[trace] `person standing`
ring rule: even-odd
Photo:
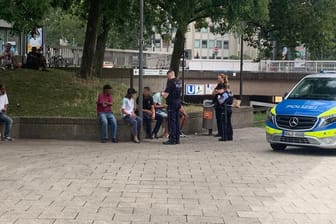
[[[134,88],[129,88],[125,97],[123,98],[122,103],[121,110],[123,117],[124,120],[131,125],[131,129],[133,137],[133,141],[136,143],[140,143],[139,136],[138,136],[140,133],[142,122],[142,118],[136,115],[134,109],[134,94],[136,94],[136,92]]]
[[[158,132],[161,126],[163,119],[163,118],[160,114],[156,113],[154,105],[153,97],[151,96],[150,89],[149,87],[144,87],[143,94],[143,121],[145,126],[146,136],[149,139],[158,138]],[[153,119],[157,120],[154,128],[152,132],[152,128],[151,124]],[[136,101],[137,105],[139,104],[139,96]]]
[[[114,102],[112,95],[112,87],[109,85],[104,85],[103,90],[103,92],[98,95],[97,106],[97,114],[101,123],[101,141],[102,143],[106,143],[109,138],[108,133],[108,127],[110,124],[111,128],[111,139],[113,143],[117,143],[118,142],[117,137],[117,122],[115,117],[112,111],[112,106]]]
[[[165,142],[162,143],[168,145],[173,145],[181,143],[180,142],[180,137],[179,116],[179,110],[181,107],[180,97],[181,93],[182,86],[181,82],[177,79],[176,79],[174,71],[171,70],[167,72],[167,79],[168,79],[166,88],[163,93],[162,91],[162,95],[166,100],[167,104],[168,118],[169,140]]]
[[[231,120],[232,114],[232,109],[233,97],[232,93],[229,89],[227,84],[223,84],[216,87],[216,88],[219,93],[217,97],[220,110],[220,114],[219,123],[221,132],[219,133],[220,137],[218,140],[221,141],[232,141],[233,139],[233,132]]]
[[[223,132],[221,122],[221,108],[218,102],[218,97],[221,93],[220,90],[222,89],[222,85],[226,83],[227,85],[228,83],[228,77],[224,74],[220,74],[216,77],[218,78],[217,81],[218,81],[217,85],[213,91],[212,94],[214,96],[213,101],[214,106],[215,110],[216,120],[217,128],[218,132],[216,136],[215,134],[215,137],[220,137],[220,133],[222,133]]]
[[[13,123],[13,121],[7,114],[9,101],[6,93],[5,85],[1,84],[0,85],[0,122],[6,123],[5,124],[4,140],[10,141],[12,140],[11,135],[11,131]]]

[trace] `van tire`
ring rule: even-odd
[[[275,144],[270,144],[271,148],[275,151],[281,151],[285,150],[285,149],[287,146],[283,144],[273,143]]]

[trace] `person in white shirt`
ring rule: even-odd
[[[138,116],[135,114],[134,105],[134,94],[136,93],[135,89],[131,88],[129,88],[125,97],[123,98],[122,103],[121,109],[122,115],[124,120],[131,125],[132,129],[133,141],[136,143],[140,143],[139,137],[138,136],[140,132],[142,123],[142,118]]]
[[[6,92],[5,86],[2,84],[0,84],[0,122],[5,123],[5,128],[4,139],[10,141],[13,139],[10,136],[13,120],[6,114],[8,110],[8,105],[9,103],[8,98]]]
[[[168,132],[168,128],[167,117],[168,117],[167,110],[167,104],[163,103],[162,100],[161,92],[156,92],[158,93],[153,94],[154,107],[155,107],[156,111],[157,114],[161,115],[164,119],[164,131],[163,136],[164,138],[168,138],[169,136]]]

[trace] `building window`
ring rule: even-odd
[[[203,28],[205,27],[201,28],[201,32],[203,33],[207,33],[208,32],[208,28]]]
[[[209,47],[210,49],[214,49],[215,47],[215,41],[213,40],[209,40]]]
[[[207,56],[202,56],[201,59],[207,59]]]
[[[229,41],[224,41],[223,48],[225,49],[229,49]]]
[[[157,48],[161,48],[161,39],[155,39],[155,47]]]
[[[202,40],[202,48],[208,48],[208,41],[206,40]]]
[[[216,43],[216,47],[220,48],[218,49],[222,48],[222,41],[221,40],[217,40]]]
[[[194,40],[194,48],[200,48],[200,40]]]

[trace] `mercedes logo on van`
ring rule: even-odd
[[[299,118],[295,117],[291,117],[293,118],[290,118],[289,122],[289,126],[292,128],[296,127],[299,123]]]

